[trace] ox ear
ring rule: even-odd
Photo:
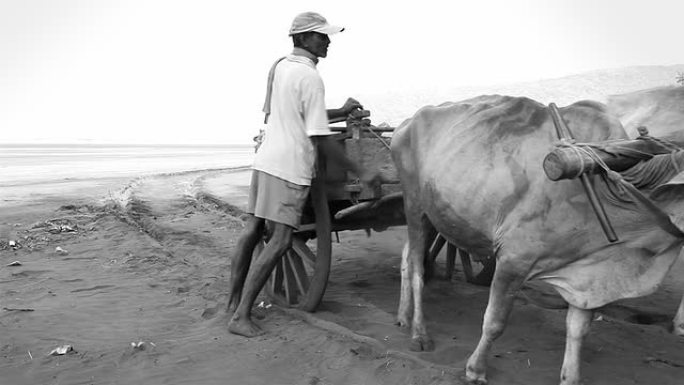
[[[674,176],[671,180],[658,186],[654,189],[650,195],[653,199],[657,199],[661,196],[668,191],[675,190],[684,189],[684,170],[678,174]]]

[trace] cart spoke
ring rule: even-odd
[[[460,257],[463,267],[463,271],[466,277],[466,279],[469,283],[473,278],[473,270],[471,262],[469,253],[463,250],[459,249],[458,248],[458,253]]]
[[[303,240],[295,239],[292,243],[292,249],[306,262],[309,267],[313,267],[315,264],[316,255],[308,248],[306,244]]]
[[[273,273],[272,273],[270,281],[271,289],[272,293],[277,293],[282,292],[283,282],[283,271],[282,260],[277,263]]]
[[[447,246],[447,250],[446,273],[446,277],[449,281],[453,275],[454,270],[455,268],[455,260],[457,252],[457,250],[456,246],[450,243]]]
[[[301,257],[293,251],[289,251],[288,253],[290,265],[294,273],[295,279],[300,292],[303,296],[308,290],[309,286],[309,279]]]
[[[445,243],[446,243],[446,239],[440,234],[438,234],[430,250],[429,257],[430,261],[434,261],[442,249]]]
[[[297,294],[296,281],[294,273],[288,261],[289,257],[289,253],[287,253],[282,259],[283,270],[284,274],[284,284],[285,296],[288,304],[295,304],[297,300]]]

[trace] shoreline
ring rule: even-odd
[[[102,201],[121,192],[137,181],[148,178],[158,178],[196,175],[200,178],[207,175],[219,173],[232,174],[250,170],[252,166],[236,166],[234,167],[200,169],[171,172],[134,174],[130,176],[69,178],[54,180],[47,180],[10,185],[0,185],[2,192],[0,199],[0,209],[24,205],[31,205],[38,201],[67,201],[71,199],[94,202]]]
[[[250,164],[241,166],[236,166],[221,168],[206,168],[187,170],[164,172],[159,172],[141,173],[133,172],[129,175],[125,175],[114,177],[69,177],[65,178],[48,180],[44,179],[30,180],[12,184],[3,184],[0,180],[0,188],[16,188],[34,186],[50,185],[71,183],[75,182],[96,181],[116,179],[134,179],[143,177],[166,176],[173,176],[204,172],[233,172],[242,171],[251,168]]]

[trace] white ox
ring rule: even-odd
[[[646,126],[649,130],[650,135],[672,141],[680,146],[684,146],[684,86],[672,86],[670,87],[661,87],[628,93],[626,94],[610,96],[607,101],[608,111],[619,119],[630,137],[638,137],[637,127]]]
[[[622,123],[629,136],[633,138],[638,136],[638,127],[643,126],[647,127],[650,135],[673,143],[680,147],[684,147],[684,87],[678,86],[665,86],[622,94],[609,97],[607,102],[608,112],[616,116]],[[684,296],[673,321],[673,332],[677,335],[684,336]],[[680,254],[680,263],[684,263],[684,250]]]
[[[399,325],[408,325],[413,307],[411,348],[429,350],[433,346],[424,324],[422,307],[423,267],[425,235],[437,230],[451,243],[476,255],[497,257],[497,265],[484,317],[480,341],[466,364],[466,377],[471,382],[486,383],[486,358],[494,340],[502,334],[517,291],[526,280],[538,279],[551,283],[568,303],[566,349],[559,382],[564,385],[580,383],[580,351],[582,339],[588,331],[594,309],[619,299],[645,295],[654,292],[675,260],[684,242],[684,235],[680,230],[684,224],[684,175],[671,165],[657,183],[662,186],[644,188],[661,211],[650,212],[630,196],[617,193],[596,176],[592,181],[620,240],[614,244],[607,241],[579,180],[550,181],[543,172],[542,161],[557,140],[553,122],[546,107],[530,99],[499,96],[484,96],[460,102],[422,108],[396,130],[392,142],[392,153],[403,188],[408,235],[402,258],[402,282],[398,319]],[[590,142],[627,137],[619,121],[606,113],[604,105],[592,102],[578,102],[559,111],[578,141]],[[674,159],[684,170],[684,153]]]

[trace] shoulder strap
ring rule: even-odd
[[[273,82],[275,73],[276,66],[286,57],[281,57],[275,61],[270,70],[268,75],[266,95],[264,105],[262,109],[265,115],[264,120],[264,124],[267,124],[270,113],[271,102]]]

